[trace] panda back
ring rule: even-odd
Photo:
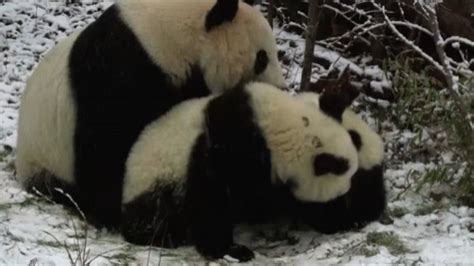
[[[73,183],[73,164],[74,160],[73,149],[73,137],[75,126],[75,105],[70,88],[69,79],[68,55],[78,35],[78,32],[63,40],[48,52],[45,57],[37,67],[29,79],[21,100],[18,131],[16,167],[18,180],[23,183],[40,172],[48,172],[68,183]]]
[[[138,139],[132,148],[126,163],[126,173],[124,182],[123,199],[123,203],[128,203],[140,195],[151,190],[157,185],[167,185],[171,184],[182,185],[187,175],[187,170],[190,160],[190,156],[195,142],[199,135],[203,132],[204,124],[204,110],[212,97],[208,97],[184,102],[174,107],[167,113],[157,120],[152,122],[143,130]]]

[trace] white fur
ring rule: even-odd
[[[357,132],[361,138],[362,145],[358,155],[359,157],[359,167],[366,170],[369,170],[375,166],[379,165],[383,162],[384,156],[384,148],[383,141],[379,135],[363,120],[349,108],[344,111],[342,118],[342,124],[344,128]],[[306,102],[309,103],[319,109],[319,95],[315,93],[301,93],[296,96]]]
[[[213,91],[220,91],[234,85],[242,78],[264,80],[279,86],[284,86],[281,69],[277,61],[275,42],[271,30],[260,13],[246,4],[240,4],[238,14],[234,21],[218,27],[206,33],[204,28],[205,16],[215,3],[215,0],[127,0],[118,4],[124,20],[136,34],[152,58],[171,76],[176,85],[185,80],[190,64],[197,63],[205,70],[205,79]],[[67,182],[74,183],[73,172],[74,155],[73,150],[73,138],[76,116],[68,78],[68,59],[71,48],[80,32],[65,39],[50,51],[38,66],[28,82],[22,101],[20,110],[18,140],[18,152],[16,163],[18,178],[23,183],[30,177],[45,169]],[[266,71],[258,77],[253,77],[252,72],[257,51],[264,48],[270,57],[270,64]]]
[[[28,82],[24,93],[21,99],[17,144],[16,168],[19,181],[24,184],[31,177],[44,169],[70,183],[74,183],[73,172],[73,137],[75,121],[75,110],[70,89],[64,89],[69,87],[68,77],[69,73],[66,59],[78,34],[74,34],[59,44],[49,52],[33,73]]]
[[[297,184],[296,188],[293,192],[299,200],[324,202],[335,198],[347,192],[350,187],[350,179],[357,169],[357,153],[346,130],[331,118],[285,93],[265,84],[255,83],[247,86],[247,90],[252,96],[252,104],[257,117],[258,123],[264,134],[272,156],[272,164],[277,176],[285,183],[290,179]],[[320,153],[328,153],[348,160],[350,170],[339,176],[328,174],[321,176],[314,176],[313,160]]]
[[[126,171],[124,183],[123,198],[124,204],[132,201],[135,197],[152,188],[156,182],[163,184],[174,183],[178,184],[185,180],[191,151],[197,138],[203,132],[204,124],[204,110],[211,97],[189,100],[174,107],[166,114],[146,127],[141,134],[131,151],[126,163]]]
[[[375,166],[382,164],[384,157],[384,147],[383,142],[380,136],[368,126],[368,124],[364,121],[355,113],[351,110],[346,110],[343,114],[342,123],[345,128],[349,130],[354,130],[360,135],[362,142],[361,148],[359,152],[359,167],[366,170],[369,170]]]
[[[256,121],[262,130],[271,153],[273,178],[279,178],[282,182],[286,182],[290,179],[298,184],[297,189],[293,192],[298,199],[306,201],[328,201],[347,192],[350,186],[350,179],[357,169],[357,153],[346,130],[338,123],[320,112],[272,86],[261,83],[253,83],[246,86],[246,90],[251,96],[251,104],[256,114]],[[156,121],[147,126],[132,149],[126,164],[126,173],[123,196],[124,203],[128,203],[144,192],[152,190],[155,183],[166,184],[183,184],[187,175],[187,169],[192,148],[197,138],[204,130],[204,111],[211,97],[187,101],[177,106]],[[339,176],[329,174],[322,176],[314,176],[313,161],[316,155],[325,152],[344,158],[349,162],[350,168],[347,172]],[[304,116],[309,120],[309,126],[305,127]]]
[[[204,71],[204,77],[213,92],[220,92],[228,88],[234,87],[239,81],[260,80],[281,87],[285,86],[282,71],[278,61],[275,40],[271,29],[263,16],[259,11],[244,3],[239,3],[239,8],[236,16],[232,22],[223,24],[206,33],[205,26],[205,19],[208,12],[216,2],[215,0],[125,0],[119,3],[122,18],[132,28],[150,56],[165,72],[171,76],[174,84],[179,85],[186,80],[191,64],[198,64]],[[254,76],[254,65],[256,54],[261,48],[267,52],[270,61],[266,70],[258,76]]]

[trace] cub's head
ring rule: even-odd
[[[358,167],[357,151],[347,130],[334,118],[341,115],[338,110],[345,109],[350,102],[344,103],[344,106],[328,108],[327,113],[307,104],[303,101],[278,90],[271,86],[259,83],[255,83],[247,86],[255,114],[257,123],[262,131],[269,149],[273,170],[273,184],[283,184],[287,186],[296,200],[304,202],[326,202],[346,193],[350,189],[351,179]],[[325,101],[332,97],[320,97],[321,105],[330,105]]]
[[[375,132],[367,123],[349,108],[340,109],[336,107],[339,104],[327,104],[326,99],[331,98],[331,102],[335,102],[339,96],[335,96],[334,94],[330,97],[324,94],[320,95],[316,93],[306,93],[297,94],[296,98],[306,103],[316,109],[322,111],[340,121],[343,127],[347,130],[350,135],[354,145],[358,151],[359,163],[359,169],[362,170],[368,171],[374,168],[382,166],[384,157],[384,148],[383,141],[380,135]],[[342,100],[346,103],[352,101],[352,96],[342,96]],[[325,103],[331,107],[323,106]]]
[[[345,194],[331,201],[324,204],[308,204],[298,206],[298,211],[306,222],[312,225],[318,230],[323,232],[330,233],[355,227],[359,227],[364,225],[379,218],[385,209],[386,203],[386,191],[384,186],[383,171],[384,149],[382,138],[375,131],[371,129],[367,123],[351,110],[347,107],[343,112],[340,118],[343,126],[350,134],[352,141],[358,152],[358,162],[359,166],[357,171],[352,178],[350,190]],[[317,110],[327,111],[321,103],[321,99],[320,95],[313,93],[302,93],[295,96]]]

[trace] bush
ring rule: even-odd
[[[417,190],[426,185],[441,184],[447,184],[456,188],[458,198],[469,205],[474,207],[474,146],[472,132],[472,128],[474,124],[474,95],[472,91],[474,83],[472,78],[459,80],[459,92],[464,102],[464,106],[468,106],[470,117],[466,118],[459,113],[449,93],[439,81],[433,77],[429,68],[417,72],[413,71],[411,60],[397,61],[392,60],[385,63],[387,71],[393,74],[393,87],[397,102],[388,111],[378,114],[394,122],[400,130],[409,130],[417,134],[417,138],[409,144],[409,148],[405,149],[408,153],[403,153],[403,161],[410,161],[437,162],[437,167],[418,179]],[[443,158],[447,154],[451,155],[449,159]]]

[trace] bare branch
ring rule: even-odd
[[[474,41],[470,40],[469,39],[458,36],[452,36],[450,37],[445,39],[444,42],[444,47],[446,47],[449,43],[458,42],[471,47],[474,48]]]
[[[431,64],[438,70],[443,73],[443,66],[442,66],[432,57],[426,53],[412,41],[408,39],[399,31],[390,19],[387,14],[385,10],[385,7],[383,7],[378,4],[373,0],[371,0],[371,1],[375,8],[376,8],[381,12],[383,16],[385,21],[393,33],[403,42],[416,52],[425,59]]]
[[[381,12],[387,25],[396,36],[404,43],[435,67],[444,77],[447,84],[447,89],[452,97],[457,108],[460,113],[469,125],[470,119],[470,115],[466,106],[459,93],[458,77],[455,75],[453,67],[450,64],[452,60],[447,55],[444,49],[447,42],[442,36],[438,21],[437,13],[435,8],[436,4],[427,5],[419,0],[415,0],[415,3],[428,18],[433,40],[435,44],[436,52],[439,59],[439,62],[425,52],[417,45],[402,34],[388,16],[384,7],[372,0],[370,0],[374,7]],[[452,40],[463,40],[463,38],[457,37],[452,37]],[[474,129],[470,126],[470,132]],[[474,134],[472,134],[473,141],[474,143]]]
[[[309,12],[308,10],[310,20],[309,21],[307,30],[306,35],[306,45],[305,49],[303,67],[300,86],[300,91],[305,91],[309,85],[311,80],[312,72],[312,66],[314,54],[314,50],[316,38],[316,35],[319,23],[322,8],[320,4],[324,0],[317,0],[309,2]]]

